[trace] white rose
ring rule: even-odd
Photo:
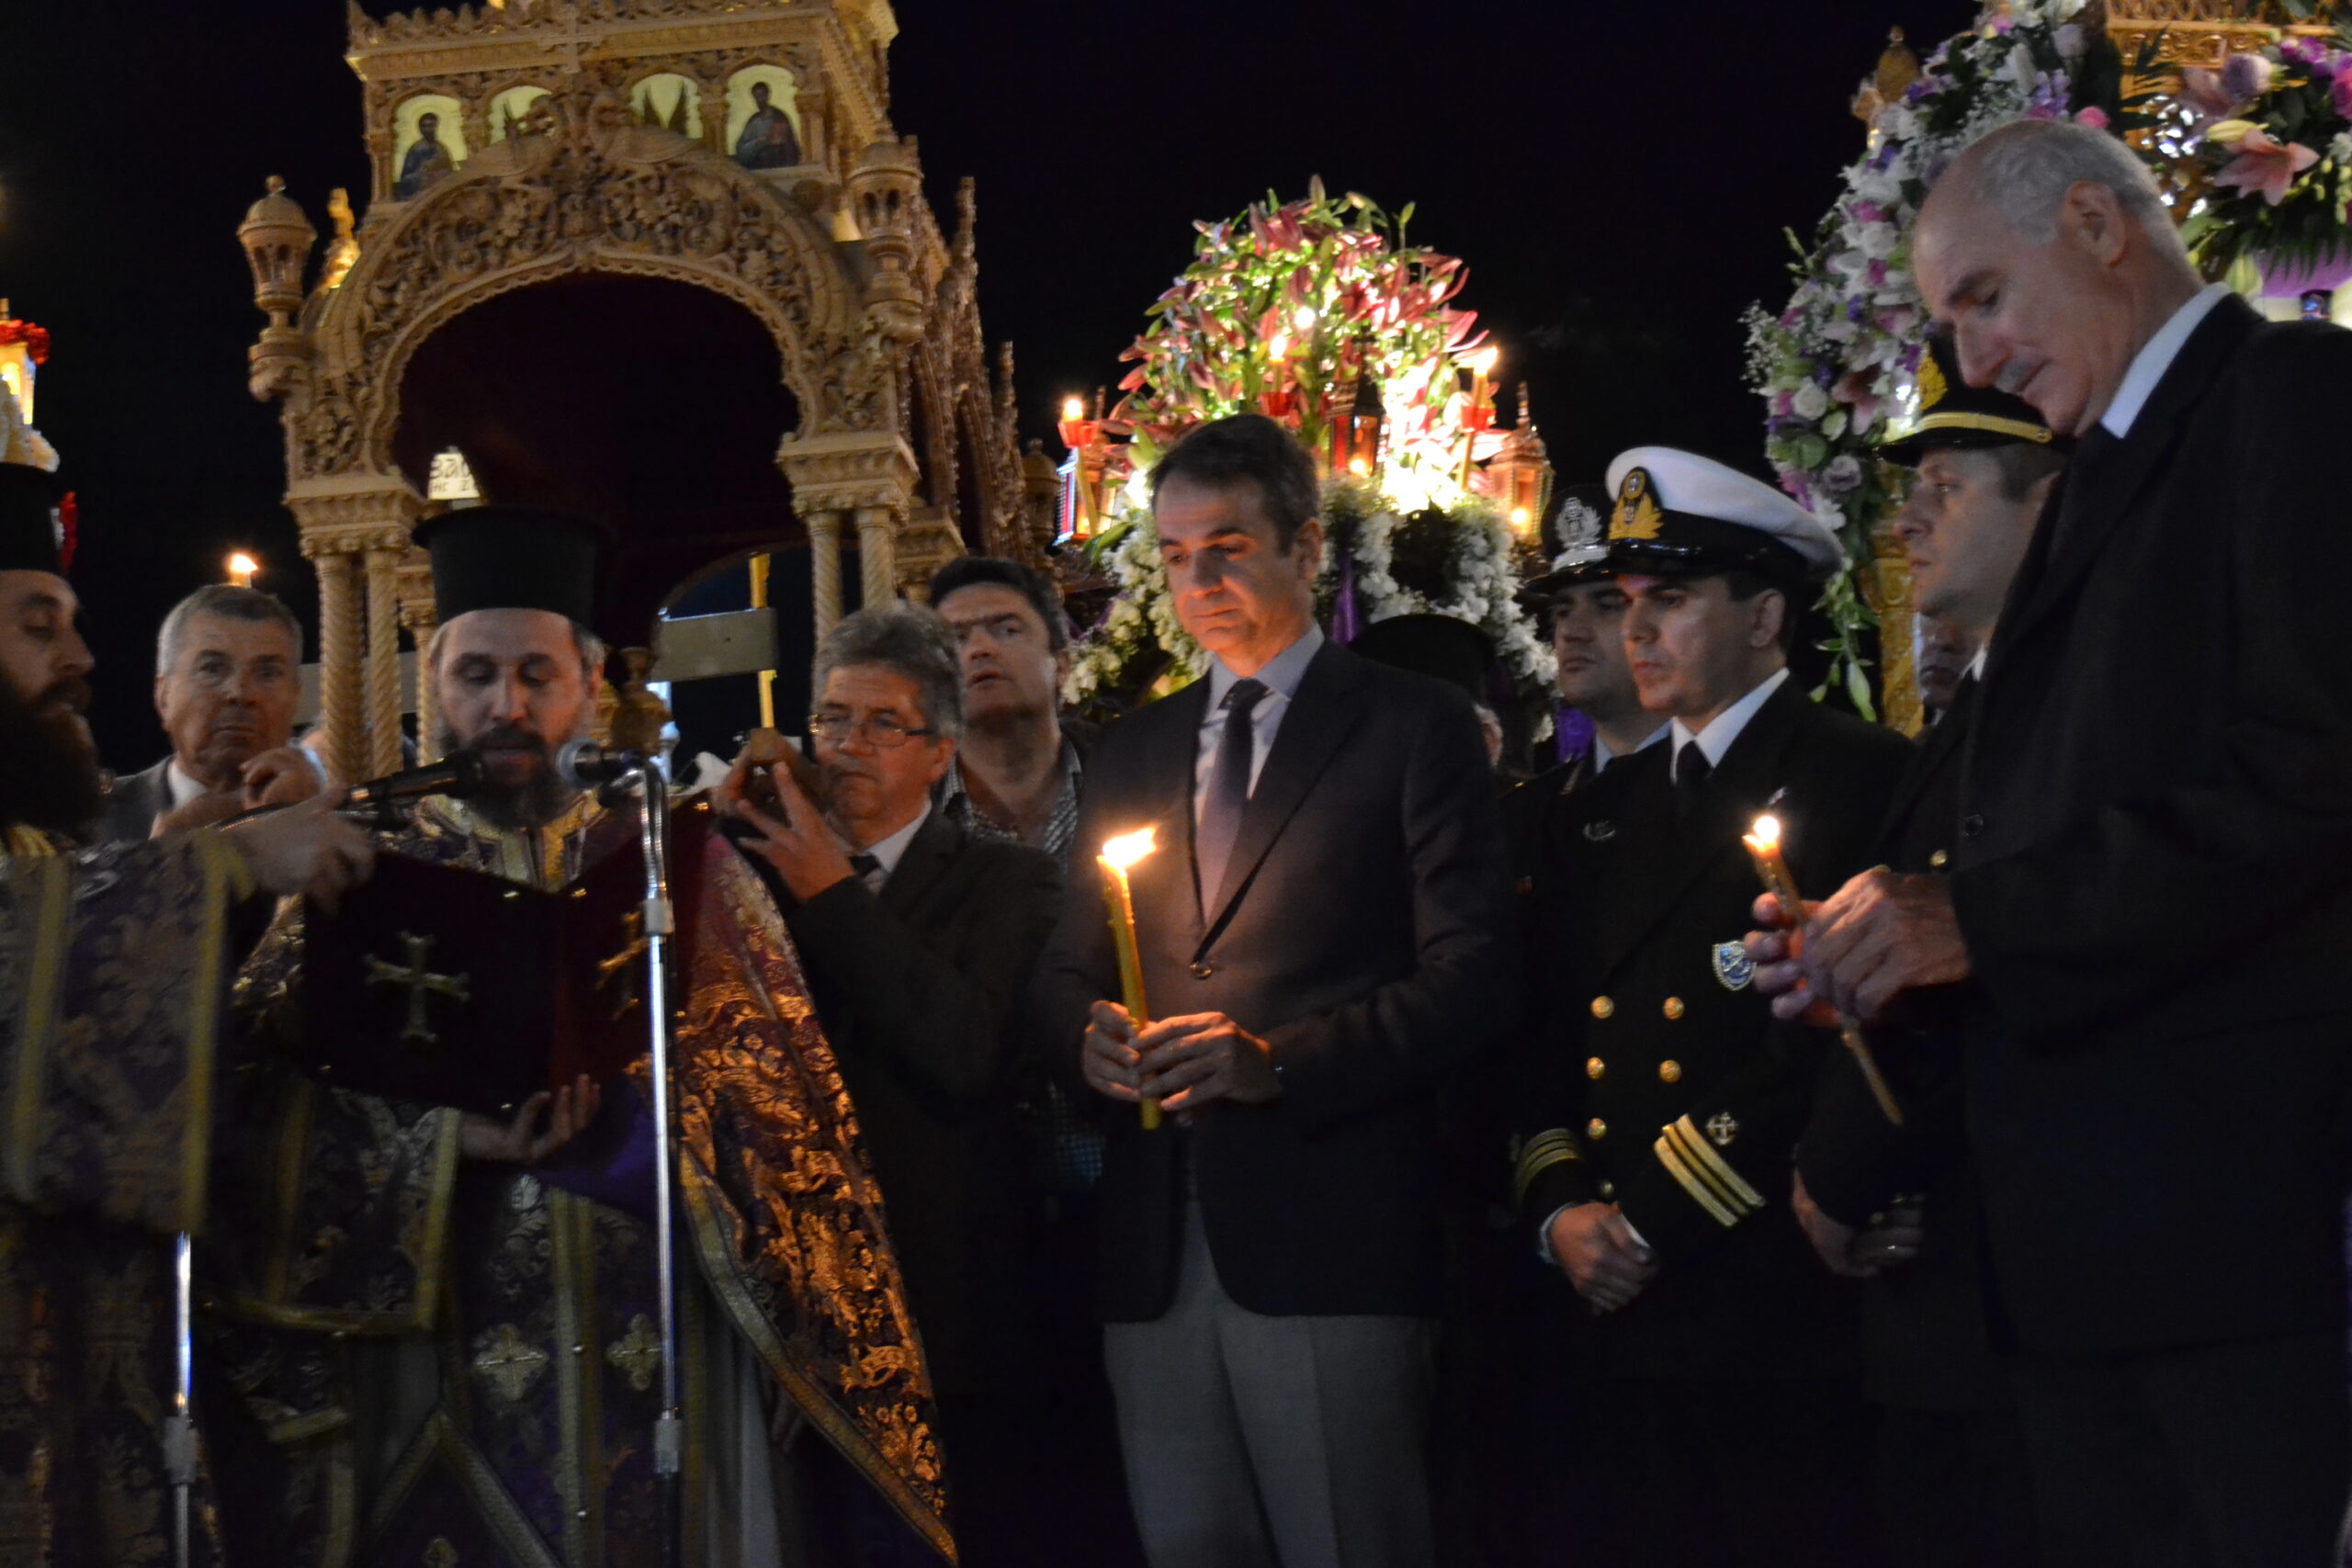
[[[1883,260],[1892,255],[1900,244],[1901,233],[1893,224],[1882,222],[1863,225],[1856,233],[1857,247],[1865,257],[1871,260]]]
[[[1883,207],[1890,206],[1901,200],[1902,191],[1901,181],[1890,172],[1872,169],[1866,164],[1858,165],[1849,186],[1856,198]]]
[[[1817,421],[1828,411],[1830,400],[1827,390],[1809,380],[1792,396],[1792,411],[1800,417],[1809,421]]]

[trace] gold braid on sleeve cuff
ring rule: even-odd
[[[1540,1133],[1529,1139],[1521,1151],[1517,1164],[1514,1181],[1515,1201],[1523,1204],[1530,1187],[1541,1172],[1557,1164],[1583,1161],[1583,1151],[1576,1136],[1566,1130],[1555,1128]]]
[[[1653,1149],[1661,1165],[1703,1210],[1721,1225],[1730,1228],[1765,1208],[1765,1201],[1723,1157],[1686,1115],[1664,1128]]]

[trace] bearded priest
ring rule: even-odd
[[[225,1490],[232,1545],[289,1562],[611,1564],[662,1562],[663,1502],[651,1455],[662,1395],[650,1078],[644,1056],[605,1082],[572,1074],[499,1116],[478,1089],[513,1034],[465,1037],[468,1018],[493,1015],[544,1028],[564,992],[514,1009],[577,963],[451,923],[463,876],[447,902],[399,909],[401,953],[367,971],[397,983],[334,990],[319,958],[345,937],[298,910],[282,919],[240,981],[240,1010],[281,1058],[244,1088],[254,1136],[220,1182],[251,1218],[211,1280],[224,1306],[212,1364],[237,1403]],[[680,1524],[686,1564],[831,1562],[842,1537],[876,1527],[948,1550],[926,1373],[858,1134],[790,944],[756,879],[729,844],[687,822],[678,828],[678,1013],[680,1378],[685,1419]],[[605,658],[591,622],[599,539],[586,525],[549,512],[487,505],[445,513],[417,530],[432,558],[439,625],[420,661],[437,695],[439,750],[478,753],[486,781],[464,799],[428,795],[380,847],[406,860],[503,880],[514,908],[562,904],[621,874],[632,910],[642,887],[635,806],[611,810],[559,776],[558,750],[590,730]],[[359,1089],[351,1042],[435,1042],[444,1028],[442,1103]],[[628,1016],[640,1041],[642,949],[617,924],[586,965],[617,983],[603,1018]]]
[[[237,828],[82,850],[63,836],[96,815],[103,786],[84,715],[93,661],[75,625],[80,604],[65,576],[58,489],[52,474],[26,463],[0,462],[0,1076],[10,1116],[0,1147],[0,1563],[168,1562],[174,1554],[173,1451],[192,1468],[195,1457],[175,1427],[175,1233],[195,1232],[202,1217],[220,1026],[232,966],[268,917],[261,894],[309,893],[327,902],[367,874],[370,855],[363,835],[330,814],[329,797]],[[220,1550],[202,1482],[195,1478],[188,1561],[217,1563]]]

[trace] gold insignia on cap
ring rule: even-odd
[[[1609,533],[1610,539],[1656,540],[1658,536],[1664,518],[1656,499],[1652,479],[1646,469],[1637,467],[1629,471],[1621,486],[1611,519]]]
[[[1918,412],[1924,413],[1940,403],[1949,393],[1949,385],[1933,355],[1930,351],[1922,358],[1917,375]]]

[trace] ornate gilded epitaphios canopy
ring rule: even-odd
[[[250,355],[254,395],[282,402],[291,506],[321,581],[322,711],[335,763],[350,777],[396,766],[400,741],[399,636],[404,627],[420,645],[433,627],[429,581],[410,541],[435,453],[419,443],[454,434],[489,499],[564,503],[596,514],[615,534],[620,561],[603,630],[639,642],[665,592],[729,558],[806,547],[816,632],[841,615],[843,536],[858,549],[863,600],[890,597],[967,547],[1022,556],[1039,551],[1013,437],[1010,350],[990,378],[977,310],[972,187],[964,186],[955,236],[944,237],[924,197],[917,145],[889,125],[886,53],[897,26],[888,0],[507,0],[507,4],[373,18],[353,7],[347,59],[362,81],[374,186],[355,231],[343,207],[326,265],[306,288],[312,225],[276,179],[241,229],[267,322]],[[619,423],[602,440],[583,436],[580,411],[640,412],[650,394],[624,370],[575,403],[577,383],[597,381],[603,343],[669,362],[666,421]]]

